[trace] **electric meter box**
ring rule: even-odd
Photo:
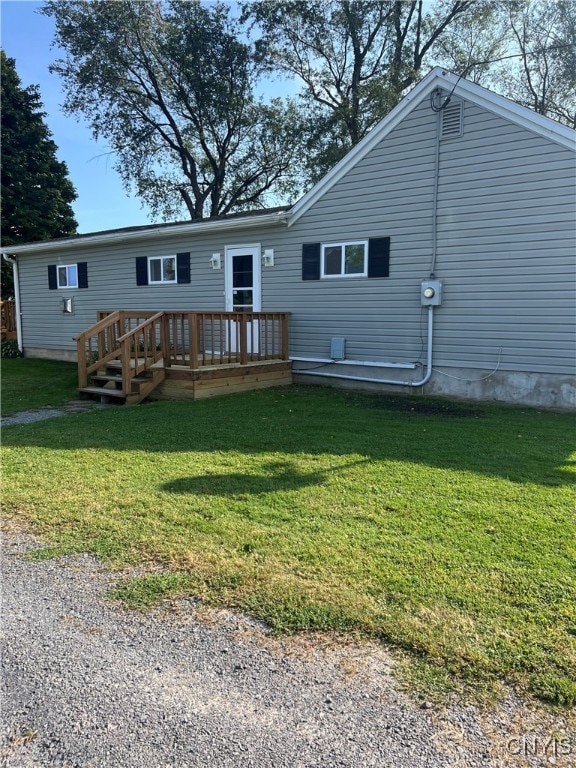
[[[421,286],[421,306],[437,306],[441,305],[442,297],[442,281],[431,279],[422,281]]]

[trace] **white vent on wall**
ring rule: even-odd
[[[462,135],[462,131],[463,103],[459,101],[451,101],[442,109],[441,116],[441,138],[444,139],[456,138]]]

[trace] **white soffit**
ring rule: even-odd
[[[288,224],[289,228],[319,200],[381,141],[415,108],[437,87],[449,91],[454,90],[454,95],[464,98],[488,110],[571,150],[576,150],[576,132],[572,129],[554,121],[454,74],[436,67],[403,98],[401,102],[382,120],[330,171],[305,195],[289,210]]]

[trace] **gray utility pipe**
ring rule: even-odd
[[[415,387],[419,387],[425,385],[429,380],[432,374],[432,351],[433,329],[433,306],[429,305],[428,310],[427,354],[426,367],[426,374],[421,380],[417,381],[385,380],[387,379],[374,378],[322,372],[321,371],[301,369],[293,370],[293,373],[302,375],[315,376],[363,382],[386,384]]]

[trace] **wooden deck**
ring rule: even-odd
[[[288,313],[220,313],[189,311],[174,312],[122,311],[103,311],[98,313],[98,322],[76,338],[79,370],[79,392],[81,396],[108,402],[135,404],[150,396],[160,399],[196,399],[266,387],[286,385],[292,382],[291,365],[288,355]]]

